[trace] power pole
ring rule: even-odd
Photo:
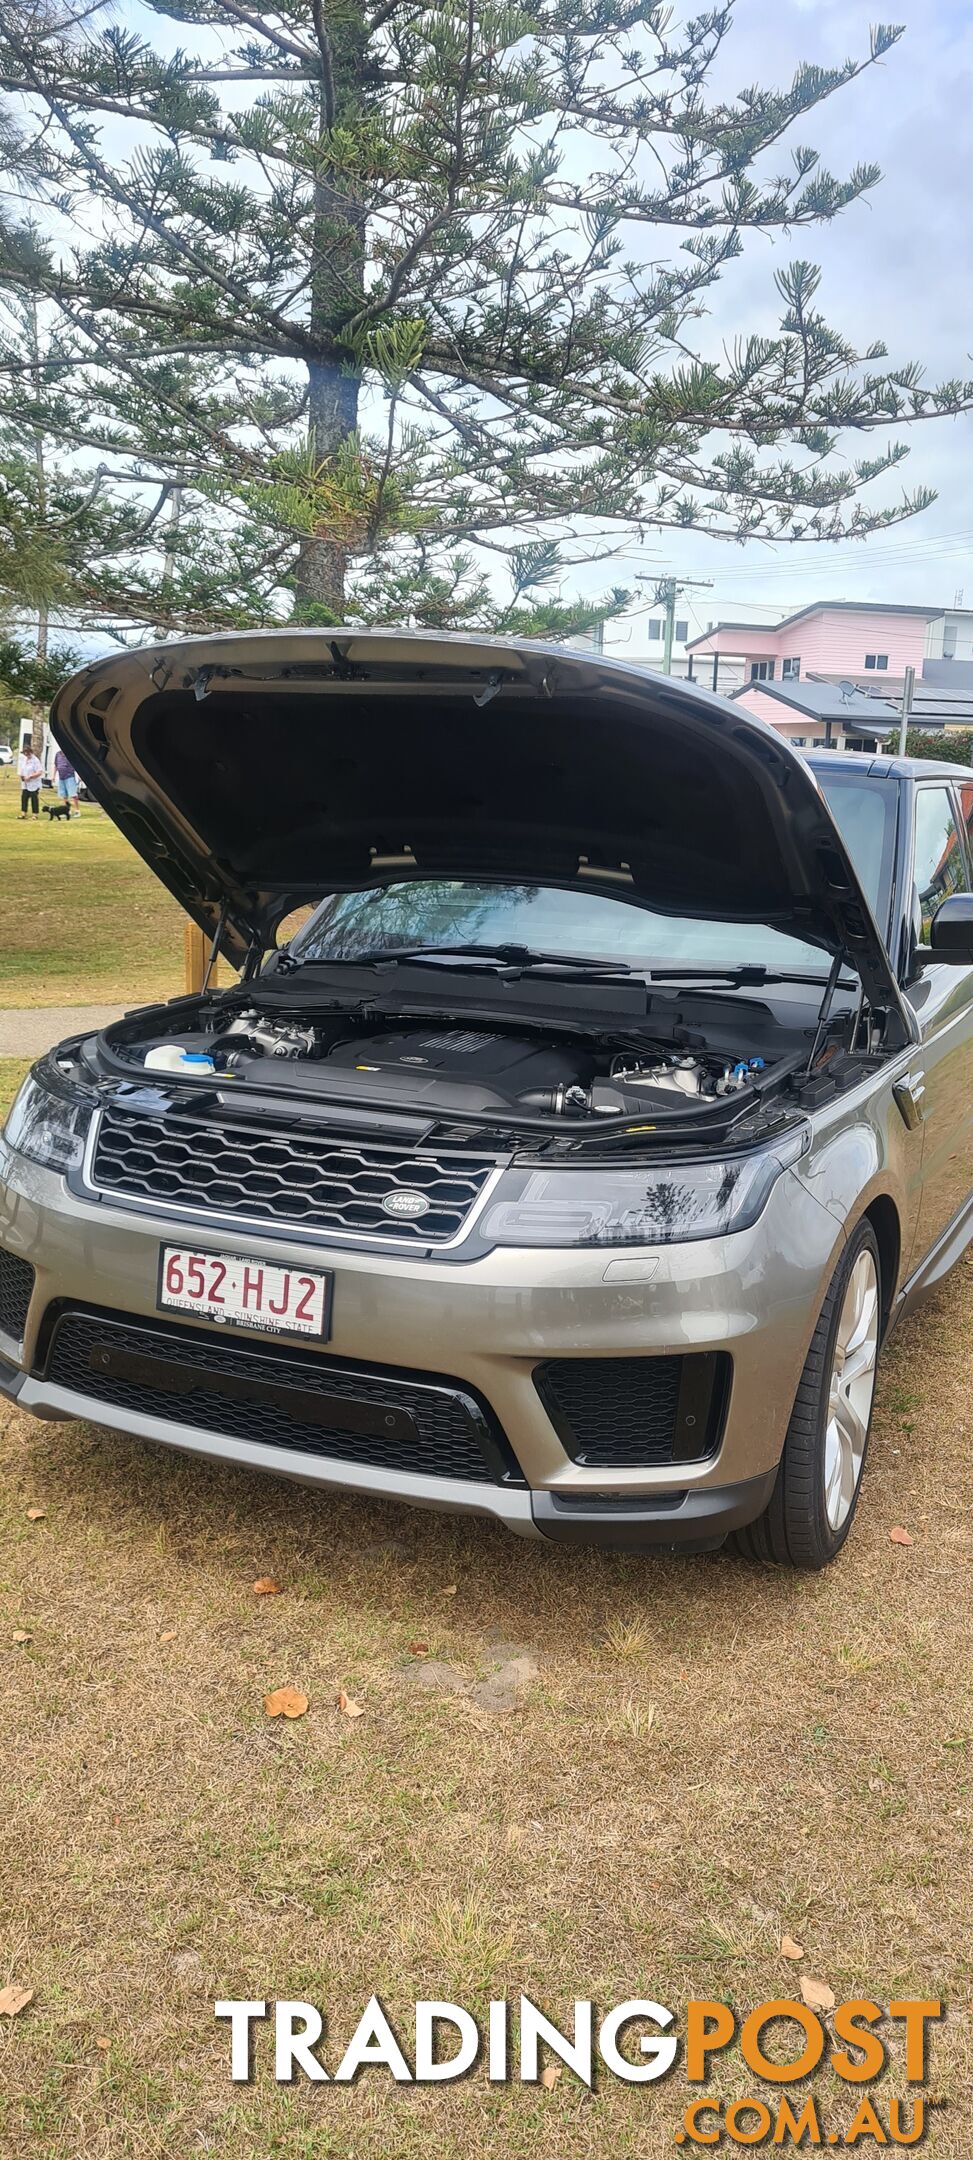
[[[907,666],[905,670],[903,692],[900,713],[900,720],[898,740],[898,756],[905,756],[907,735],[912,706],[915,678],[915,666]]]
[[[690,588],[712,589],[713,581],[707,580],[687,579],[679,581],[672,577],[655,581],[655,603],[664,607],[663,658],[663,671],[667,676],[672,674],[672,651],[674,638],[676,605],[679,595]],[[638,582],[647,583],[652,581],[639,577]]]
[[[672,651],[674,635],[675,613],[678,588],[675,579],[668,579],[661,582],[657,589],[657,599],[664,607],[663,672],[669,676],[672,671]]]

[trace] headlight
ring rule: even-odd
[[[66,1170],[81,1162],[93,1107],[59,1081],[49,1059],[44,1059],[27,1077],[15,1098],[3,1130],[3,1138],[9,1147],[32,1160],[51,1168]]]
[[[482,1238],[497,1245],[554,1247],[614,1245],[658,1245],[703,1239],[749,1228],[759,1217],[781,1172],[804,1152],[805,1132],[787,1135],[775,1149],[721,1160],[669,1164],[635,1170],[564,1168],[530,1171],[517,1198],[499,1199],[481,1223]]]

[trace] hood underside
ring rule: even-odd
[[[118,653],[85,668],[60,691],[52,711],[52,729],[93,794],[193,919],[212,936],[225,913],[223,948],[236,961],[273,943],[276,926],[291,907],[332,891],[418,877],[486,879],[592,889],[677,916],[767,924],[849,958],[874,1003],[900,1003],[885,948],[822,795],[806,764],[767,725],[697,688],[594,654],[530,643],[426,633],[315,630],[219,635]]]

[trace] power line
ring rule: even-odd
[[[739,581],[798,578],[806,578],[811,569],[825,560],[829,567],[841,570],[852,567],[860,569],[883,564],[890,566],[911,561],[926,561],[970,552],[973,547],[973,532],[927,537],[906,542],[872,546],[864,543],[852,549],[829,549],[827,543],[808,543],[813,552],[798,561],[790,552],[787,559],[774,563],[765,562],[750,568],[734,563],[732,576]]]

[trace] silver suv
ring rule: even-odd
[[[56,700],[52,726],[89,790],[235,969],[239,982],[132,1014],[100,1035],[68,1041],[33,1068],[0,1141],[0,1388],[38,1417],[89,1417],[143,1438],[329,1485],[491,1516],[523,1534],[644,1549],[706,1550],[727,1538],[758,1558],[817,1568],[839,1551],[853,1518],[865,1458],[879,1342],[895,1317],[958,1258],[972,1226],[973,774],[900,760],[798,754],[760,721],[697,689],[585,653],[467,637],[315,631],[217,637],[112,655],[78,674]],[[279,926],[299,908],[303,924],[281,948]]]

